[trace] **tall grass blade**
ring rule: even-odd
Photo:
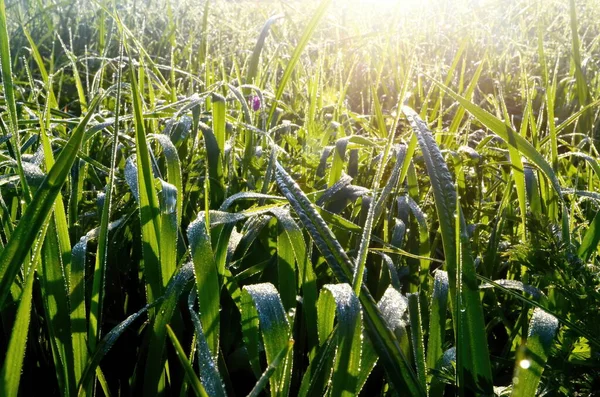
[[[403,111],[409,120],[413,129],[417,136],[425,161],[427,172],[430,177],[442,237],[446,266],[450,283],[450,297],[453,308],[454,329],[457,346],[457,370],[460,388],[467,388],[474,392],[491,394],[493,385],[482,306],[477,285],[475,269],[469,247],[469,241],[466,235],[466,227],[456,194],[454,184],[441,152],[427,126],[413,110],[403,106]]]
[[[313,34],[320,20],[321,20],[332,0],[322,0],[319,6],[312,17],[299,40],[297,45],[288,63],[278,84],[274,99],[268,114],[267,125],[271,127],[278,104],[290,79],[296,65],[303,51]]]

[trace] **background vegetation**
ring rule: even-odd
[[[600,5],[597,1],[430,1],[427,6],[389,2],[359,7],[343,1],[300,2],[0,0],[0,130],[0,395],[330,395],[592,395],[600,389],[599,189]]]

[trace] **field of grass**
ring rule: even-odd
[[[600,6],[598,0],[428,0],[424,6],[412,1],[38,0],[0,0],[0,396],[184,395],[215,396],[592,396],[600,389]]]

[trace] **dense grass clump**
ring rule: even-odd
[[[427,7],[387,1],[368,6],[358,1],[114,1],[0,0],[0,395],[199,395],[203,396],[500,395],[591,395],[600,389],[600,258],[599,69],[600,5],[585,1],[429,1]]]

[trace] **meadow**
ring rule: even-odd
[[[365,1],[87,0],[0,0],[0,396],[101,396],[143,395],[152,396],[593,396],[600,390],[600,116],[600,3],[596,0]]]

